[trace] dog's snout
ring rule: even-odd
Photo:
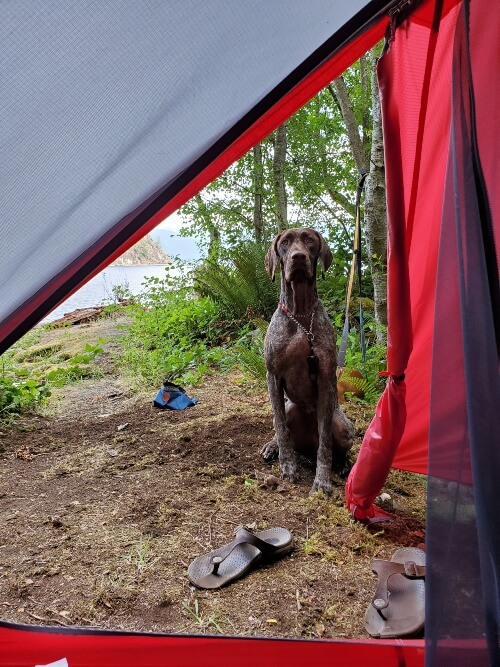
[[[291,252],[290,256],[292,260],[297,261],[302,261],[306,260],[307,255],[304,251],[300,250],[295,250]]]
[[[288,281],[308,279],[312,277],[313,269],[312,259],[309,250],[300,239],[295,239],[289,248],[284,262],[285,272],[285,279]]]

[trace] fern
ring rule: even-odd
[[[355,369],[345,369],[338,380],[342,381],[346,381],[350,383],[359,390],[363,391],[364,395],[362,399],[353,395],[350,396],[351,401],[367,403],[372,405],[377,403],[381,393],[381,382],[380,377],[376,376],[367,378],[360,378],[350,373]],[[351,392],[346,392],[346,395],[349,396]]]
[[[232,318],[259,317],[269,320],[276,307],[278,299],[278,287],[272,283],[265,270],[265,250],[260,244],[248,242],[236,249],[226,265],[209,259],[195,271],[194,280],[195,287],[200,294],[212,298],[219,306],[225,315]]]
[[[235,345],[232,350],[234,362],[244,370],[256,383],[262,389],[266,389],[266,368],[264,358],[264,339],[268,323],[262,319],[252,320],[256,328],[248,334]]]

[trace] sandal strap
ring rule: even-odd
[[[388,581],[390,577],[396,574],[402,575],[409,579],[425,579],[425,566],[416,564],[414,561],[407,561],[403,563],[378,559],[372,560],[372,571],[378,575],[378,585],[372,600],[372,604],[378,612],[389,605],[388,585]]]
[[[270,557],[275,553],[278,547],[257,537],[252,531],[240,525],[236,530],[234,539],[225,548],[221,549],[217,555],[212,558],[216,573],[219,566],[239,544],[250,544],[256,547],[261,552],[264,557]]]

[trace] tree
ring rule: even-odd
[[[262,150],[261,144],[257,144],[253,149],[253,175],[254,201],[253,218],[254,236],[257,243],[262,243],[264,228],[263,212],[264,180],[264,170]]]
[[[284,231],[288,226],[287,199],[284,169],[286,160],[286,143],[287,139],[286,128],[286,124],[282,124],[276,131],[274,135],[273,177],[275,207],[275,211],[277,232]]]
[[[373,59],[371,69],[372,95],[372,133],[369,174],[366,180],[365,191],[365,210],[364,223],[366,234],[370,266],[374,292],[375,314],[376,323],[387,325],[387,220],[385,178],[384,153],[380,102],[376,70],[376,61]],[[378,331],[379,341],[382,333]]]
[[[387,266],[387,233],[384,158],[381,114],[379,92],[376,74],[376,68],[378,48],[360,60],[361,85],[363,93],[362,100],[369,89],[371,117],[370,129],[368,123],[367,104],[363,104],[362,113],[361,134],[355,115],[353,100],[343,77],[339,77],[328,89],[336,99],[344,120],[351,151],[359,174],[368,173],[365,184],[364,228],[367,242],[367,253],[373,285],[376,323],[383,325],[387,325],[387,288],[386,284]],[[367,68],[369,72],[370,87],[367,86]],[[371,130],[371,142],[366,141]],[[379,340],[382,334],[380,329],[378,334]]]
[[[386,217],[382,130],[375,71],[378,50],[373,50],[316,96],[270,136],[243,157],[181,210],[186,222],[185,233],[203,238],[209,252],[223,254],[246,240],[252,239],[266,245],[276,233],[289,226],[304,225],[315,227],[325,234],[335,251],[339,277],[346,273],[352,251],[356,189],[360,174],[367,172],[364,205],[364,228],[367,250],[364,255],[367,259],[373,285],[368,284],[368,294],[374,296],[376,322],[386,324]]]

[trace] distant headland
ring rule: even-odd
[[[127,266],[150,265],[157,265],[170,264],[171,260],[161,247],[160,243],[156,241],[148,235],[144,237],[122,255],[112,262],[111,266]]]

